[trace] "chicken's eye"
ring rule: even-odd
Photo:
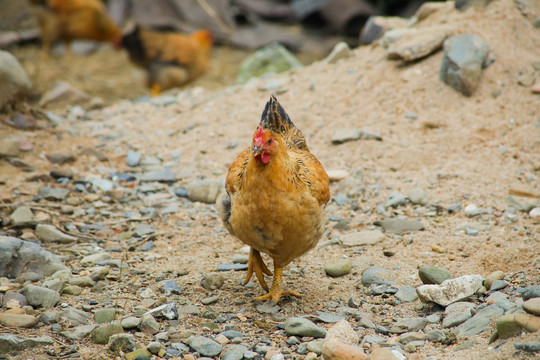
[[[267,145],[271,145],[273,140],[274,139],[270,139],[267,141]]]

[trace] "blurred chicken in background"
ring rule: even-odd
[[[154,96],[167,89],[184,85],[202,74],[207,68],[213,40],[211,33],[207,30],[199,30],[190,35],[173,32],[161,32],[153,31],[137,26],[134,30],[124,35],[121,41],[121,46],[126,49],[132,62],[147,71],[148,79],[148,85],[151,89]]]
[[[71,53],[70,41],[80,39],[106,42],[110,41],[118,45],[121,38],[121,31],[106,13],[105,5],[99,0],[30,0],[36,6],[34,10],[41,31],[42,37],[43,49],[46,55],[50,53],[52,44],[58,41],[63,41],[66,48],[66,53]]]

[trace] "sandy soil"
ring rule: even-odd
[[[454,204],[473,204],[494,210],[493,214],[470,220],[461,212],[422,215],[411,205],[388,210],[386,215],[421,219],[427,230],[399,236],[388,234],[382,243],[360,249],[346,249],[336,245],[317,248],[290,264],[285,274],[286,286],[300,292],[303,298],[283,301],[280,313],[274,316],[257,313],[251,298],[263,294],[258,285],[251,289],[242,289],[243,272],[228,273],[226,285],[217,292],[221,300],[212,308],[221,313],[244,314],[247,320],[237,322],[240,329],[256,338],[271,337],[278,347],[284,341],[273,337],[275,325],[290,316],[312,313],[321,308],[328,309],[332,301],[346,301],[352,296],[364,302],[360,310],[369,312],[384,325],[393,319],[433,311],[428,305],[418,311],[414,303],[396,306],[393,298],[372,297],[355,286],[363,270],[372,265],[385,267],[398,285],[421,285],[416,271],[421,264],[438,265],[458,276],[469,274],[487,275],[496,269],[512,275],[514,287],[539,284],[540,226],[524,212],[513,222],[503,215],[510,188],[521,188],[540,194],[540,96],[517,82],[525,72],[540,81],[531,64],[540,61],[540,33],[510,0],[498,0],[483,10],[473,8],[461,14],[448,7],[435,13],[415,27],[422,28],[441,23],[453,24],[462,33],[474,33],[487,40],[495,60],[483,73],[480,85],[472,97],[465,97],[438,80],[441,51],[421,61],[406,65],[386,59],[383,47],[375,45],[354,49],[351,57],[333,66],[317,62],[307,68],[268,79],[258,79],[242,87],[232,85],[235,72],[215,70],[232,67],[242,55],[226,57],[215,51],[211,72],[188,90],[176,93],[177,102],[166,106],[120,101],[108,107],[86,113],[90,120],[69,120],[55,129],[42,120],[43,128],[27,133],[0,126],[0,135],[24,136],[34,147],[22,159],[36,167],[35,173],[45,173],[54,168],[42,155],[60,150],[79,154],[76,162],[63,167],[85,178],[99,173],[99,167],[111,167],[121,172],[133,171],[124,164],[128,150],[138,150],[148,157],[157,156],[179,176],[178,187],[200,178],[222,179],[235,156],[248,145],[270,91],[264,86],[281,80],[278,99],[307,138],[310,148],[328,170],[343,169],[351,173],[347,179],[330,184],[333,196],[343,191],[360,204],[359,211],[329,203],[326,215],[335,215],[348,222],[350,230],[337,230],[329,220],[324,240],[356,230],[373,228],[373,221],[384,218],[374,210],[393,192],[407,193],[416,186],[424,188],[431,202],[445,209]],[[146,273],[126,276],[106,294],[116,298],[127,313],[138,306],[137,295],[145,287],[155,285],[155,275],[163,271],[172,278],[180,269],[190,272],[177,280],[186,289],[180,297],[193,304],[210,295],[198,285],[202,274],[215,271],[217,264],[230,262],[234,254],[244,251],[242,244],[224,231],[213,205],[184,203],[178,212],[149,222],[158,230],[151,256],[127,252],[128,262]],[[82,89],[111,103],[118,99],[132,99],[147,94],[139,75],[116,77],[117,72],[131,73],[124,56],[105,49],[92,56],[69,61],[81,64],[77,69],[61,61],[35,62],[37,49],[16,52],[42,92],[59,75]],[[472,359],[489,358],[511,358],[514,351],[511,340],[495,351],[488,343],[489,331],[475,337],[477,344],[465,351],[453,352],[457,345],[445,346],[428,343],[407,359],[438,358]],[[31,198],[42,183],[26,181],[31,175],[2,162],[0,181],[0,195],[4,204]],[[383,141],[366,140],[335,145],[330,142],[335,131],[345,128],[360,129],[381,133]],[[334,279],[324,275],[323,265],[345,256],[356,264],[350,275]],[[137,225],[98,215],[92,221],[106,223],[113,233],[121,233]],[[463,234],[457,227],[473,220],[491,225],[474,237]],[[187,317],[176,326],[182,332],[201,333],[201,318]],[[101,348],[87,341],[82,343],[84,358],[97,358]],[[80,298],[61,298],[68,303],[77,304],[87,299],[100,299],[106,296],[89,292]],[[102,247],[115,248],[126,244],[113,236],[106,237]],[[92,155],[80,154],[88,146],[107,156],[101,163]],[[53,212],[53,223],[78,220]],[[209,78],[216,79],[229,87],[205,86]],[[85,72],[99,62],[105,70],[96,74]],[[129,210],[117,203],[112,206],[120,213]],[[382,255],[387,248],[396,252],[392,258]],[[65,257],[76,264],[78,257],[65,253]],[[170,156],[177,151],[183,152],[178,160]],[[177,221],[190,222],[189,226],[176,226]],[[414,111],[414,121],[405,115]],[[56,111],[67,116],[69,109]],[[519,197],[520,202],[537,201]],[[366,329],[361,335],[374,333]]]

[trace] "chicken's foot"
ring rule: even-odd
[[[262,288],[268,292],[269,289],[264,279],[263,273],[270,276],[272,275],[272,273],[265,264],[260,254],[260,252],[252,248],[251,247],[250,253],[247,272],[244,284],[247,284],[251,279],[254,272]]]
[[[271,300],[273,304],[277,304],[282,297],[289,296],[302,297],[299,293],[293,290],[283,291],[282,284],[282,278],[283,266],[281,266],[274,264],[274,273],[273,282],[270,290],[267,294],[254,298],[258,301],[262,301]]]
[[[161,92],[161,88],[159,84],[153,84],[151,87],[151,96],[153,97],[158,96]]]

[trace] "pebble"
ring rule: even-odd
[[[133,229],[133,235],[137,236],[138,237],[142,237],[153,234],[155,231],[154,227],[152,225],[140,224]]]
[[[229,339],[230,340],[234,339],[235,338],[241,338],[244,336],[241,332],[234,330],[226,330],[221,333],[221,335],[223,335]]]
[[[341,236],[340,240],[342,244],[342,246],[346,248],[359,246],[374,245],[380,242],[386,238],[385,234],[380,231],[376,230],[362,230],[360,231],[355,231],[351,233]]]
[[[346,178],[350,175],[348,171],[339,169],[331,169],[326,171],[330,181],[333,182],[340,181]]]
[[[523,314],[519,313],[517,314],[506,314],[499,318],[496,325],[499,339],[504,339],[516,336],[520,334],[524,330],[528,332],[535,332],[540,330],[540,318],[529,314]]]
[[[17,227],[20,226],[26,226],[30,225],[34,223],[34,216],[29,206],[21,206],[16,208],[10,216],[10,220],[12,225]]]
[[[340,129],[333,133],[332,140],[332,144],[336,145],[345,143],[346,142],[359,140],[364,139],[366,140],[371,139],[382,141],[382,137],[380,134],[372,132],[355,129]]]
[[[157,169],[147,172],[140,177],[141,182],[154,182],[173,183],[177,181],[176,174],[171,170],[167,168],[163,168],[161,169]]]
[[[325,265],[324,269],[327,276],[334,277],[338,277],[349,274],[352,268],[352,264],[350,260],[348,259],[341,259],[337,261],[326,265]]]
[[[188,341],[188,345],[193,349],[201,354],[201,355],[210,357],[219,355],[222,350],[222,346],[218,343],[206,337],[200,336],[191,336]]]
[[[418,274],[423,284],[440,284],[444,281],[453,278],[452,274],[448,271],[444,269],[435,266],[425,265],[421,265],[418,271]]]
[[[426,205],[428,202],[427,194],[425,192],[422,188],[417,187],[412,189],[408,192],[408,197],[411,202],[411,203],[421,205]]]
[[[85,338],[91,334],[99,325],[95,324],[91,324],[89,325],[83,325],[77,326],[69,330],[64,331],[60,332],[60,335],[72,340],[81,340]]]
[[[98,253],[86,256],[81,259],[81,265],[86,266],[91,265],[108,260],[112,258],[111,254],[106,252],[100,252],[102,253]]]
[[[540,342],[528,342],[524,343],[514,343],[515,350],[519,350],[527,352],[539,352],[540,350]],[[540,25],[540,20],[539,23]]]
[[[38,319],[32,315],[22,314],[4,312],[0,314],[0,325],[7,327],[20,327],[27,328],[35,326],[38,322]]]
[[[399,300],[403,302],[411,302],[417,299],[418,297],[415,288],[407,285],[402,287],[401,287],[395,295],[395,297]]]
[[[459,325],[463,323],[467,320],[472,317],[472,311],[475,307],[474,303],[464,302],[456,302],[447,306],[444,312],[445,316],[442,323],[442,328],[448,328],[453,327]]]
[[[151,342],[147,345],[147,350],[153,354],[157,354],[156,355],[163,349],[164,349],[164,345],[162,343],[155,341]]]
[[[106,192],[113,190],[114,186],[114,183],[110,180],[98,178],[94,178],[90,180],[90,182],[95,190],[100,190]]]
[[[502,289],[508,286],[510,284],[504,280],[495,280],[492,284],[490,288],[491,291],[494,291]]]
[[[160,328],[160,325],[155,319],[152,315],[148,314],[143,316],[139,325],[139,329],[144,333],[146,334],[153,335],[159,332]]]
[[[483,278],[479,275],[467,275],[460,277],[446,280],[439,285],[423,285],[417,288],[417,293],[423,302],[433,302],[443,306],[447,306],[453,303],[467,298],[475,294],[482,286]]]
[[[392,218],[381,220],[374,221],[374,225],[381,226],[385,231],[393,233],[400,235],[408,232],[415,231],[421,231],[425,229],[425,227],[421,221],[410,220],[406,219]]]
[[[440,49],[444,40],[455,32],[453,28],[447,25],[435,25],[421,30],[413,28],[403,29],[404,33],[393,43],[389,47],[387,53],[387,58],[393,60],[402,60],[406,62],[414,61],[423,58]]]
[[[327,323],[337,323],[343,320],[344,318],[343,316],[337,315],[332,314],[318,310],[317,313],[317,320]],[[276,309],[279,310],[279,309],[280,308]]]
[[[142,348],[135,350],[126,354],[125,355],[125,359],[128,360],[151,360],[152,358],[152,354],[145,348]],[[178,353],[174,353],[176,354],[169,354],[172,356],[177,356],[181,355]],[[168,349],[167,349],[167,355],[168,353]]]
[[[194,202],[200,202],[214,204],[220,194],[224,189],[224,184],[222,180],[208,179],[199,180],[189,183],[186,188],[187,190],[187,195],[188,199]]]
[[[227,347],[220,357],[221,360],[240,360],[244,358],[244,355],[248,348],[242,345],[232,345],[228,347]]]
[[[39,188],[38,192],[38,196],[46,200],[55,200],[62,201],[66,199],[70,192],[70,190],[69,189],[61,188],[53,188],[45,186]]]
[[[427,331],[424,336],[424,339],[433,342],[437,342],[442,343],[446,341],[447,337],[445,331],[440,330],[436,329],[432,329],[434,330]]]
[[[241,254],[237,254],[233,256],[232,263],[237,264],[247,264],[249,261],[249,256],[248,256]]]
[[[469,217],[473,217],[485,214],[488,214],[490,211],[487,209],[478,207],[478,206],[474,204],[470,204],[466,206],[464,210],[466,216]]]
[[[224,275],[220,273],[209,273],[204,275],[200,283],[203,288],[211,291],[219,289],[224,285],[225,279]]]
[[[123,333],[123,329],[119,322],[112,322],[114,323],[102,325],[96,328],[91,334],[91,338],[93,343],[98,344],[107,344],[109,340],[112,335],[117,334]]]
[[[125,329],[132,329],[138,327],[141,321],[141,319],[137,317],[133,316],[131,316],[126,318],[121,321],[121,326]]]
[[[363,286],[368,287],[373,284],[379,284],[390,285],[394,282],[385,281],[380,277],[389,271],[381,267],[373,266],[366,269],[362,274],[361,278],[361,282]]]
[[[120,334],[115,334],[110,337],[108,343],[108,347],[110,351],[114,353],[123,352],[125,353],[133,351],[135,348],[136,343],[133,334],[126,334],[122,333]]]
[[[323,63],[330,64],[334,64],[338,62],[340,60],[348,58],[350,56],[351,50],[348,44],[344,42],[340,42],[335,45],[333,49],[330,53],[326,58],[322,60]]]
[[[112,322],[115,318],[116,314],[116,309],[112,308],[103,308],[105,309],[100,309],[95,312],[94,315],[94,321],[99,324]]]
[[[322,328],[316,325],[311,321],[305,318],[297,317],[292,317],[286,320],[285,327],[285,331],[287,335],[308,336],[317,338],[321,338],[326,336],[327,332]]]
[[[219,295],[215,295],[215,296],[208,297],[201,300],[201,303],[204,305],[209,305],[215,303],[219,301],[220,297]]]
[[[200,311],[198,307],[195,305],[184,305],[177,308],[179,314],[199,315],[200,315]]]
[[[85,325],[89,324],[89,321],[92,316],[88,313],[82,310],[70,307],[66,309],[61,313],[61,317],[66,321],[72,326]]]
[[[60,165],[73,162],[77,159],[76,158],[74,154],[65,152],[67,153],[54,153],[46,154],[45,156],[51,163]]]
[[[414,318],[405,318],[399,319],[390,327],[389,332],[399,334],[407,332],[414,332],[423,330],[428,323],[426,319],[421,317]]]
[[[59,312],[55,311],[45,311],[39,316],[39,321],[47,325],[48,325],[59,322],[61,317]]]
[[[540,298],[532,298],[530,299],[525,301],[522,305],[524,310],[528,312],[529,313],[540,316]]]
[[[388,207],[397,208],[398,206],[402,206],[405,205],[408,201],[407,197],[405,195],[398,193],[391,193],[385,204],[385,208],[390,208]]]
[[[394,353],[391,349],[380,347],[378,347],[373,349],[370,355],[369,359],[372,360],[401,360],[401,358],[396,357]]]
[[[228,263],[226,264],[219,264],[217,267],[217,271],[223,272],[234,271],[244,271],[248,269],[248,265],[246,264],[242,264]]]
[[[487,276],[484,281],[484,287],[488,290],[490,290],[492,285],[494,281],[503,279],[505,275],[505,273],[501,271],[494,271]]]
[[[343,342],[336,338],[332,338],[325,342],[322,348],[322,357],[326,360],[360,360],[367,359],[367,356],[359,346],[353,345]]]
[[[174,294],[178,295],[182,293],[183,289],[179,286],[177,282],[173,280],[169,280],[163,282],[160,287],[161,292],[162,292],[167,296]]]
[[[142,156],[140,152],[136,151],[129,151],[126,158],[126,164],[131,167],[134,167],[138,166]]]
[[[498,306],[493,304],[486,307],[479,311],[472,317],[451,331],[458,337],[470,337],[491,329],[490,325],[489,325],[492,318],[495,318],[503,315],[504,311]]]
[[[540,296],[540,285],[532,285],[532,286],[525,287],[521,293],[524,301],[528,300],[532,298],[539,298]]]
[[[35,307],[51,308],[57,304],[60,300],[60,294],[53,290],[43,287],[32,285],[27,285],[20,291],[26,298],[29,304]]]

